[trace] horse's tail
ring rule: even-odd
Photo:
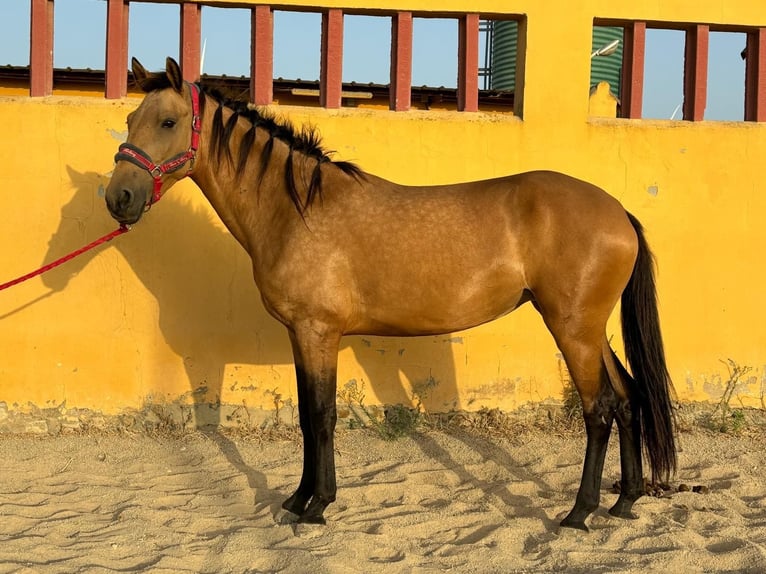
[[[654,272],[654,260],[643,233],[643,227],[635,217],[628,212],[628,217],[635,230],[638,240],[638,252],[632,275],[622,295],[621,304],[621,321],[626,357],[634,378],[632,403],[637,407],[636,415],[640,418],[641,432],[651,468],[653,480],[667,480],[675,470],[677,461],[674,434],[674,417],[671,401],[672,385],[666,364],[664,349],[659,323]]]

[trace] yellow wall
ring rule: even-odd
[[[659,299],[669,367],[681,400],[717,400],[727,377],[722,358],[755,368],[738,395],[749,404],[760,405],[766,381],[766,324],[763,313],[766,188],[766,124],[602,119],[588,117],[589,56],[593,17],[638,18],[766,26],[766,4],[732,0],[696,3],[692,13],[684,1],[638,2],[616,7],[606,2],[526,1],[513,3],[529,19],[523,120],[508,114],[411,111],[403,113],[366,109],[277,108],[298,123],[308,120],[319,127],[328,147],[373,173],[408,184],[456,182],[540,168],[563,171],[606,188],[643,222],[659,263]],[[65,405],[113,414],[151,402],[201,400],[265,409],[296,396],[289,345],[284,329],[264,312],[253,284],[247,256],[222,227],[196,187],[187,181],[174,188],[131,233],[44,276],[0,293],[0,400],[13,409]],[[118,143],[125,134],[125,117],[141,100],[106,101],[100,98],[56,96],[40,99],[0,96],[2,176],[4,222],[0,229],[0,282],[29,271],[114,229],[101,197]],[[339,367],[339,388],[352,379],[363,385],[367,403],[404,401],[411,396],[411,384],[438,381],[424,402],[429,409],[497,407],[510,410],[526,402],[560,397],[562,384],[557,350],[535,311],[528,306],[492,324],[448,336],[413,339],[354,337],[344,340]],[[508,2],[442,0],[445,12],[470,8],[495,13],[507,11]],[[431,0],[376,1],[365,7],[422,10],[433,7]],[[608,330],[619,339],[616,319]]]

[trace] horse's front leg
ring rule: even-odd
[[[336,497],[336,482],[334,458],[334,432],[337,418],[336,407],[336,381],[337,355],[341,333],[326,326],[313,323],[297,327],[290,331],[297,375],[300,424],[304,439],[304,457],[302,477],[296,492],[284,502],[283,508],[299,516],[299,522],[325,524],[323,511]]]
[[[299,422],[303,438],[303,467],[301,479],[296,492],[281,505],[284,509],[299,516],[303,514],[314,492],[315,478],[314,472],[315,462],[315,450],[308,408],[309,400],[307,396],[308,385],[304,368],[299,362],[301,354],[297,352],[293,341],[294,358],[297,384],[298,398]]]

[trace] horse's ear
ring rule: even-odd
[[[183,76],[179,65],[173,58],[169,57],[166,60],[166,73],[171,85],[177,92],[181,93],[183,89]]]
[[[149,74],[139,61],[133,56],[131,64],[133,74],[136,84],[143,90]]]

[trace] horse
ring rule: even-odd
[[[621,471],[620,495],[608,512],[617,518],[636,518],[632,507],[644,492],[643,455],[648,459],[653,480],[667,480],[677,467],[671,380],[666,364],[658,314],[654,262],[641,223],[607,192],[584,181],[554,171],[536,171],[452,185],[403,186],[365,172],[352,162],[333,160],[313,127],[298,128],[266,111],[229,98],[212,89],[184,81],[177,61],[167,58],[165,71],[149,73],[135,58],[132,62],[133,77],[146,96],[128,118],[128,136],[115,155],[116,166],[105,194],[107,209],[120,224],[133,225],[181,178],[191,177],[252,261],[253,276],[266,310],[287,328],[292,349],[297,383],[299,424],[303,437],[303,470],[297,489],[281,505],[301,523],[326,524],[324,511],[337,497],[334,447],[337,353],[343,335],[419,336],[452,333],[496,319],[529,302],[537,309],[561,352],[582,403],[587,442],[581,480],[574,505],[559,525],[587,531],[586,518],[599,507],[602,473],[609,438],[615,420],[618,428]],[[627,367],[621,363],[606,338],[606,322],[619,299]]]

